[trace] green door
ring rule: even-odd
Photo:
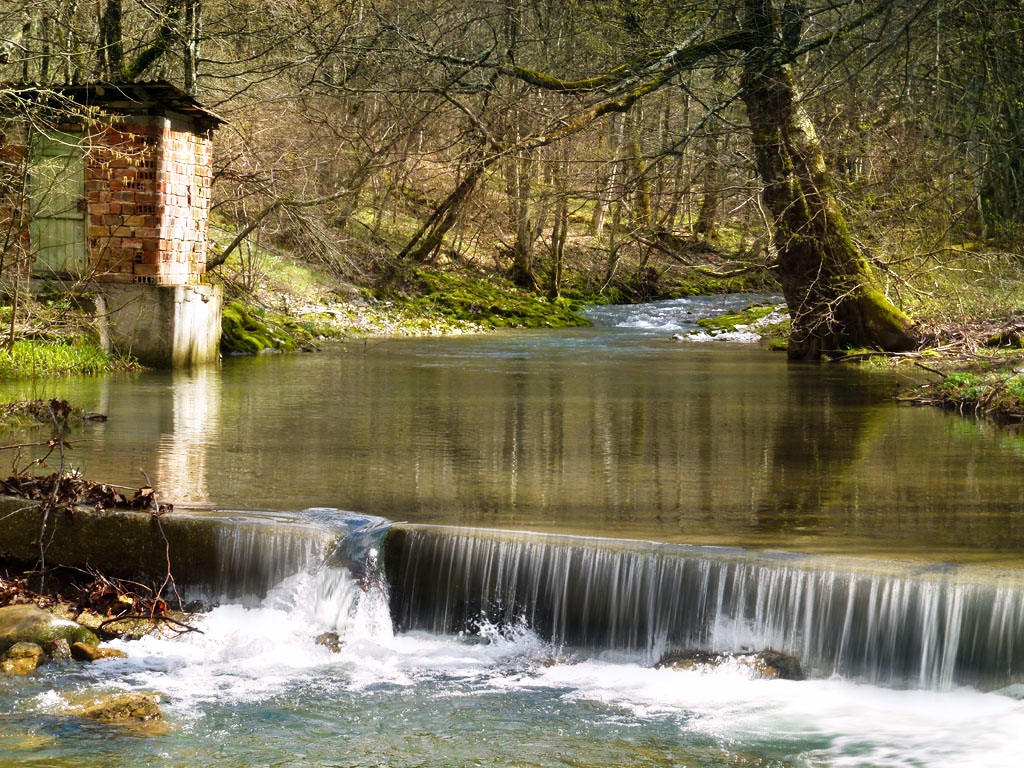
[[[80,136],[53,131],[33,136],[29,184],[30,188],[31,236],[34,258],[33,272],[38,275],[54,274],[85,275],[88,267],[88,253],[86,244],[87,210],[85,192],[85,157]]]

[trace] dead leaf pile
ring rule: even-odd
[[[171,503],[160,503],[154,511],[155,492],[151,486],[145,486],[131,491],[131,496],[126,495],[128,490],[106,484],[89,481],[74,473],[53,473],[49,475],[35,475],[24,473],[0,479],[0,494],[14,496],[52,505],[57,508],[72,512],[79,506],[90,507],[99,511],[114,509],[145,510],[161,515],[173,510]]]

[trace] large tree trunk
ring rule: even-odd
[[[777,252],[778,274],[793,323],[788,355],[793,359],[815,359],[828,352],[851,347],[867,347],[890,351],[905,351],[918,346],[914,323],[887,299],[877,285],[867,259],[852,240],[838,202],[813,125],[802,108],[791,70],[774,58],[778,33],[774,20],[761,15],[756,21],[767,45],[747,55],[743,73],[743,93],[754,144],[757,167],[764,185],[763,198],[773,220],[773,243]],[[771,3],[754,1],[750,5],[769,12]]]

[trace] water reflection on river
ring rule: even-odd
[[[109,421],[75,433],[72,459],[93,479],[138,486],[144,469],[167,499],[242,509],[290,509],[327,505],[378,514],[390,519],[772,548],[985,560],[1018,566],[1024,546],[1024,442],[1017,434],[937,411],[898,406],[891,396],[901,379],[844,366],[789,365],[783,356],[751,345],[681,343],[667,337],[729,301],[717,298],[662,305],[651,311],[601,309],[598,320],[610,327],[443,338],[363,341],[334,345],[321,354],[227,358],[221,368],[47,384],[28,394],[60,397],[109,413]]]

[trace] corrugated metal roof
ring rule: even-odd
[[[42,86],[37,84],[17,83],[0,84],[0,88],[17,92],[20,98],[46,100],[49,95],[57,95],[87,107],[98,107],[110,113],[163,115],[171,111],[194,119],[201,128],[214,128],[226,122],[223,118],[206,109],[190,94],[166,81],[151,81],[149,82],[115,83],[96,82],[81,84],[62,84]]]

